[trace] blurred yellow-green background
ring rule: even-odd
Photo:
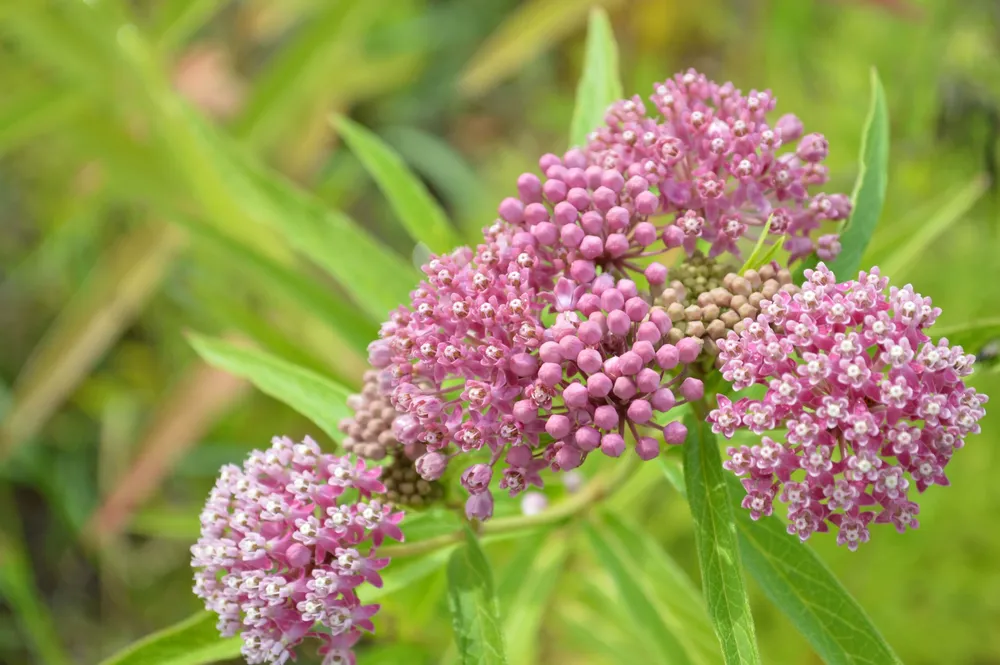
[[[200,608],[191,591],[187,547],[197,536],[197,515],[217,469],[282,432],[297,437],[315,429],[287,407],[198,360],[183,336],[188,329],[247,341],[355,387],[364,368],[364,341],[375,335],[379,302],[358,302],[344,283],[349,264],[318,258],[316,241],[347,242],[336,232],[294,236],[285,227],[335,229],[354,220],[408,266],[425,255],[404,233],[386,200],[330,127],[331,113],[347,114],[382,137],[422,177],[469,242],[492,220],[497,203],[544,152],[565,150],[589,7],[606,6],[615,27],[626,94],[648,94],[652,83],[692,66],[745,90],[771,88],[782,112],[793,112],[830,140],[831,191],[851,191],[874,65],[888,92],[892,138],[887,206],[865,264],[881,262],[895,283],[911,282],[944,309],[941,327],[1000,317],[1000,213],[995,185],[1000,127],[1000,3],[995,0],[263,0],[3,0],[0,4],[0,626],[0,663],[95,663],[139,637],[185,618]],[[921,500],[921,529],[901,537],[882,529],[856,554],[818,536],[811,542],[908,664],[1000,665],[999,421],[990,408],[981,435],[973,437],[949,466],[952,488],[932,488]],[[618,609],[624,601],[587,548],[529,540],[488,545],[508,631],[535,635],[513,663],[635,663],[647,661]],[[376,638],[360,647],[360,664],[453,662],[441,570],[386,598]],[[609,505],[660,543],[696,581],[698,575],[687,508],[655,468],[645,468]],[[796,665],[821,662],[751,584],[764,663]],[[971,381],[988,395],[1000,388],[1000,374],[987,365]],[[311,298],[288,297],[287,280],[307,281]],[[545,584],[522,584],[529,570],[546,570]],[[364,247],[351,248],[355,262],[373,260]],[[352,322],[337,333],[329,321]]]

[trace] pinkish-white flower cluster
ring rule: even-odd
[[[635,434],[638,454],[645,459],[654,458],[659,447],[656,438],[638,432],[657,428],[654,417],[679,403],[672,390],[678,390],[682,400],[701,398],[701,382],[688,376],[685,368],[700,354],[701,343],[690,339],[674,347],[663,337],[672,325],[663,308],[651,307],[634,282],[604,273],[585,286],[562,277],[551,287],[552,264],[541,263],[536,235],[508,227],[492,231],[487,243],[479,247],[473,261],[465,250],[433,259],[425,269],[429,277],[413,294],[413,307],[399,309],[382,329],[382,339],[371,346],[371,362],[392,377],[392,404],[405,415],[397,419],[396,434],[402,443],[421,442],[428,451],[416,464],[417,471],[429,481],[439,478],[453,455],[488,449],[491,461],[468,467],[461,479],[469,494],[467,515],[484,519],[493,514],[492,471],[501,458],[506,464],[497,484],[514,496],[530,485],[541,486],[540,469],[564,470],[578,467],[594,449],[616,457],[625,450],[625,433]],[[679,443],[685,438],[683,426],[674,422],[665,432],[668,442]]]
[[[244,656],[249,663],[282,663],[294,655],[294,648],[308,637],[319,639],[324,665],[355,664],[353,647],[364,631],[374,631],[371,619],[379,605],[362,605],[355,590],[364,583],[382,586],[379,572],[390,560],[375,556],[385,538],[403,540],[399,525],[404,515],[373,497],[385,490],[379,480],[381,468],[366,469],[364,461],[324,454],[310,437],[298,444],[285,437],[275,438],[267,452],[254,451],[241,468],[231,465],[224,466],[201,515],[202,535],[192,549],[192,566],[196,569],[194,591],[219,618],[218,627],[223,636],[242,635]],[[355,498],[346,501],[344,494],[348,489]]]
[[[828,142],[819,134],[803,135],[802,123],[790,113],[769,126],[766,116],[776,105],[769,91],[742,94],[729,83],[718,85],[692,70],[659,84],[650,99],[661,116],[649,115],[639,96],[614,103],[586,147],[570,149],[562,158],[548,153],[538,160],[542,178],[532,173],[521,174],[517,183],[518,196],[502,200],[498,212],[503,221],[534,236],[539,263],[584,285],[602,271],[635,278],[641,273],[654,288],[666,282],[667,267],[650,259],[682,245],[690,255],[700,239],[710,244],[712,257],[727,252],[739,256],[741,239],[756,240],[770,218],[771,243],[783,237],[793,260],[814,251],[826,261],[841,251],[836,234],[810,238],[823,222],[846,219],[852,206],[844,194],[809,193],[809,188],[823,185],[829,177],[823,164],[828,152]]]
[[[941,311],[909,286],[887,290],[888,281],[875,268],[854,280],[837,283],[833,274],[822,264],[806,274],[807,280],[798,294],[778,293],[771,301],[763,301],[757,320],[746,319],[743,331],[719,342],[723,376],[737,391],[759,383],[768,387],[763,400],[741,399],[734,403],[720,394],[717,408],[708,415],[714,431],[731,438],[739,427],[761,435],[760,444],[729,448],[725,467],[741,477],[747,493],[743,503],[754,519],[771,514],[775,498],[788,504],[788,531],[803,540],[833,524],[838,528],[837,542],[853,550],[869,539],[869,523],[891,523],[901,532],[917,526],[918,505],[909,498],[912,485],[921,493],[932,485],[948,485],[944,469],[967,435],[978,432],[987,397],[966,386],[962,379],[971,373],[974,357],[943,339],[934,344],[923,330],[932,325]],[[781,429],[785,441],[775,440],[764,433]]]

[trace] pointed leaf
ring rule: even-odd
[[[744,491],[738,480],[731,476],[726,479],[733,499],[740,551],[745,568],[754,578],[774,605],[787,617],[828,665],[897,664],[901,662],[860,605],[840,583],[813,550],[787,533],[784,524],[776,517],[766,517],[754,522],[735,497],[742,496]],[[683,479],[671,472],[666,477],[683,494],[685,490]],[[663,464],[665,471],[677,467],[676,460],[664,459]]]
[[[449,252],[460,244],[456,232],[444,211],[419,179],[407,166],[396,152],[373,133],[344,116],[334,116],[331,121],[347,145],[364,166],[388,200],[397,217],[413,240],[425,243],[435,254]]]
[[[99,665],[203,665],[220,661],[229,660],[239,657],[242,643],[239,637],[222,638],[216,628],[217,616],[213,613],[202,611],[179,623],[145,637],[105,660]]]
[[[507,661],[504,653],[503,634],[490,566],[475,536],[467,530],[465,544],[457,549],[452,555],[448,565],[449,601],[456,644],[462,665],[506,665]]]
[[[251,272],[254,279],[294,301],[328,325],[364,357],[369,343],[377,336],[377,325],[356,307],[335,295],[332,291],[306,276],[280,264],[257,252],[252,248],[213,227],[178,213],[169,215],[171,221],[191,231],[195,238],[216,249],[231,261],[234,269]]]
[[[515,73],[547,50],[553,48],[582,25],[585,19],[584,9],[593,6],[611,7],[621,4],[622,0],[531,0],[518,5],[471,59],[462,74],[458,86],[463,95],[475,97],[486,93],[501,81]]]
[[[604,122],[604,116],[607,109],[613,102],[622,98],[623,94],[618,65],[618,50],[611,24],[606,11],[601,8],[593,8],[590,13],[586,45],[586,52],[583,71],[577,89],[575,106],[568,145],[581,147],[587,145],[587,136]]]
[[[861,260],[874,232],[883,208],[886,194],[890,131],[887,105],[884,90],[877,72],[873,67],[871,71],[871,102],[862,137],[859,171],[852,197],[853,210],[840,236],[841,252],[828,266],[842,279],[853,278],[861,268]]]
[[[750,255],[749,255],[739,272],[741,274],[752,268],[756,270],[756,265],[762,255],[764,244],[770,230],[771,225],[773,221],[773,215],[769,215],[764,227],[759,236]],[[775,247],[772,244],[771,248]]]
[[[783,612],[813,647],[827,665],[886,665],[901,664],[900,660],[874,626],[867,614],[811,549],[787,533],[779,519],[770,517],[754,522],[747,511],[740,509],[735,514],[744,565],[774,605]],[[730,477],[731,492],[743,491],[738,481]]]
[[[611,576],[620,595],[623,607],[632,621],[635,630],[643,639],[651,653],[656,653],[656,662],[675,663],[682,665],[690,665],[696,662],[683,644],[677,632],[667,624],[655,604],[656,600],[641,568],[636,564],[631,551],[635,545],[622,541],[602,523],[595,522],[587,525],[586,530],[591,545],[605,571]]]
[[[722,462],[715,437],[706,423],[702,419],[692,416],[687,419],[688,438],[684,448],[684,474],[690,508],[695,524],[695,534],[702,578],[702,586],[727,665],[740,664],[755,664],[760,662],[753,622],[741,566],[730,496],[726,487]]]
[[[339,439],[338,422],[351,414],[345,403],[351,391],[327,378],[309,370],[292,364],[259,350],[241,347],[226,341],[189,333],[188,340],[197,353],[209,364],[249,380],[261,391],[286,404],[308,418],[334,440]]]

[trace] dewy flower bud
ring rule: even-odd
[[[760,303],[760,314],[738,333],[732,331],[719,345],[723,376],[739,390],[758,383],[768,388],[762,401],[743,398],[734,403],[720,394],[717,408],[708,415],[714,431],[730,438],[742,427],[758,435],[771,430],[785,431],[785,442],[755,436],[756,445],[731,447],[725,467],[742,478],[747,494],[743,503],[754,519],[770,514],[776,498],[788,504],[788,531],[805,541],[816,531],[838,530],[837,542],[853,550],[870,538],[870,523],[891,523],[901,532],[917,526],[918,505],[908,495],[912,485],[921,493],[932,485],[948,485],[944,469],[967,435],[977,433],[987,398],[965,385],[963,378],[971,373],[974,357],[943,339],[934,345],[924,330],[933,324],[941,310],[908,286],[886,290],[888,282],[875,268],[841,284],[822,263],[805,273],[807,280],[798,293],[779,292]]]
[[[191,549],[196,593],[219,617],[218,628],[225,638],[241,634],[243,655],[248,663],[285,663],[306,638],[317,639],[328,662],[354,662],[350,649],[364,631],[373,632],[372,618],[379,605],[362,605],[356,592],[362,584],[383,585],[379,572],[390,560],[376,557],[378,548],[387,538],[403,540],[399,525],[404,515],[374,497],[385,489],[379,479],[381,468],[367,469],[364,461],[324,454],[311,438],[297,444],[287,438],[275,438],[267,452],[253,451],[241,468],[231,465],[224,466],[201,515],[202,535]],[[358,498],[346,501],[342,495],[348,488],[356,491]]]

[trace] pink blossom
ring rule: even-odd
[[[379,468],[368,469],[363,461],[323,453],[311,438],[299,443],[276,437],[267,451],[251,453],[241,469],[232,465],[224,466],[202,514],[202,535],[192,549],[192,565],[196,570],[194,591],[219,618],[218,628],[224,636],[243,635],[242,652],[248,663],[285,663],[307,636],[319,639],[326,663],[354,663],[351,647],[364,631],[373,632],[372,618],[379,605],[362,605],[355,589],[365,583],[381,586],[379,571],[390,561],[375,554],[385,538],[401,541],[404,537],[398,526],[404,516],[373,496],[384,491]],[[347,487],[356,490],[360,499],[349,502],[337,499]]]
[[[974,358],[943,339],[933,344],[925,332],[941,311],[909,286],[891,289],[876,268],[840,284],[822,262],[815,270],[806,270],[807,281],[796,295],[781,292],[761,303],[762,314],[719,344],[723,375],[738,390],[756,383],[768,387],[763,400],[744,398],[734,403],[722,395],[708,417],[714,431],[731,439],[740,425],[757,434],[784,429],[786,444],[776,443],[764,435],[759,445],[730,448],[725,468],[742,478],[748,493],[745,504],[755,518],[765,513],[774,496],[789,504],[789,531],[803,539],[832,525],[838,530],[838,543],[853,549],[870,539],[870,523],[891,523],[900,531],[917,526],[918,507],[908,497],[911,486],[922,492],[932,485],[948,485],[944,469],[967,435],[977,433],[987,397],[964,385]],[[768,349],[789,340],[794,345],[784,358],[768,356]],[[812,159],[825,151],[818,139],[813,139],[805,152]]]

